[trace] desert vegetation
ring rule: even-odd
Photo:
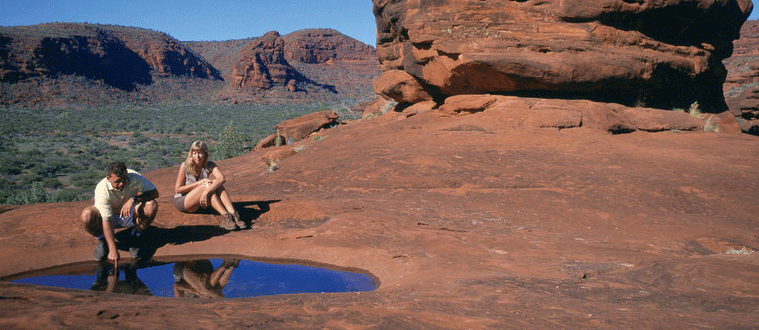
[[[91,198],[94,185],[105,176],[103,172],[108,163],[117,160],[125,161],[130,168],[143,172],[176,165],[185,157],[187,147],[194,140],[208,141],[214,159],[219,160],[240,155],[250,150],[262,138],[274,132],[274,125],[281,121],[331,107],[323,102],[316,104],[282,105],[187,105],[42,108],[0,108],[0,204],[23,204],[83,200]]]

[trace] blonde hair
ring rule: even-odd
[[[185,165],[186,172],[196,177],[199,177],[203,168],[207,167],[208,163],[208,160],[210,156],[207,145],[203,141],[198,140],[193,142],[188,152],[187,158],[184,163]],[[193,151],[201,151],[205,156],[202,163],[199,167],[193,162],[192,155]]]

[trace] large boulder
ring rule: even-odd
[[[433,98],[426,92],[421,84],[415,78],[405,71],[399,70],[390,70],[383,73],[374,83],[374,89],[375,93],[383,96],[388,99],[391,99],[399,103],[413,103],[429,101]]]
[[[721,112],[728,109],[721,91],[727,71],[721,61],[732,54],[732,41],[739,37],[739,29],[754,7],[750,0],[553,0],[531,1],[495,0],[485,1],[437,0],[373,0],[378,35],[376,52],[384,71],[403,70],[412,76],[439,102],[449,96],[461,94],[505,94],[547,97],[579,98],[664,109],[686,108],[696,100],[706,112]]]
[[[316,112],[281,122],[275,126],[278,135],[284,137],[286,144],[292,144],[323,128],[328,128],[331,126],[335,125],[339,116],[331,111],[327,110],[324,111]]]

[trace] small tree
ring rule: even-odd
[[[245,152],[245,140],[239,132],[238,128],[234,122],[230,122],[221,132],[219,136],[219,143],[217,151],[213,154],[216,161],[241,155]]]

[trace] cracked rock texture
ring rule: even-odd
[[[529,1],[495,0],[490,1],[462,0],[373,0],[378,32],[377,55],[384,71],[401,70],[416,78],[435,99],[440,100],[452,95],[488,93],[586,99],[666,109],[685,108],[697,101],[705,111],[717,113],[728,110],[721,89],[727,73],[721,61],[733,53],[732,41],[739,38],[739,30],[754,6],[749,0],[646,0],[633,2],[618,0],[551,0]]]

